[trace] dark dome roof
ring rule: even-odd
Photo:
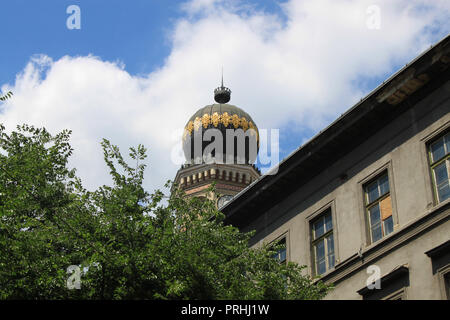
[[[197,132],[201,133],[203,140],[203,134],[209,129],[217,129],[221,131],[224,139],[223,153],[227,152],[226,147],[226,129],[242,129],[246,134],[249,129],[255,130],[248,133],[249,138],[253,135],[256,141],[256,154],[259,148],[259,135],[257,127],[250,115],[240,108],[236,106],[228,104],[212,104],[204,107],[195,112],[186,124],[183,139],[183,149],[187,160],[190,161],[194,159],[194,133]],[[245,163],[254,163],[256,156],[252,157],[249,153],[249,139],[246,137],[245,156]],[[202,141],[202,153],[207,145],[213,142],[210,141]],[[234,159],[237,160],[237,152],[236,139],[235,142]],[[212,154],[213,158],[217,158],[217,155]]]

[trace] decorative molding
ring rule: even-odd
[[[382,288],[385,287],[385,284],[408,274],[409,273],[409,269],[407,264],[399,266],[398,266],[388,273],[380,278],[381,286]],[[365,296],[372,293],[374,291],[365,286],[356,292],[362,296]],[[398,293],[397,291],[396,294]]]
[[[442,300],[449,300],[450,298],[450,296],[448,296],[448,293],[445,281],[445,278],[448,273],[450,273],[450,265],[447,265],[437,270],[437,276],[438,278],[440,291]]]
[[[424,253],[428,256],[428,257],[433,258],[437,257],[441,255],[450,251],[450,239],[442,244]]]
[[[188,190],[185,192],[186,194],[187,195],[201,191],[202,191],[210,187],[212,185],[210,184],[206,184],[208,185],[199,186],[199,187]]]
[[[217,183],[216,186],[216,188],[225,189],[236,191],[240,191],[244,188],[242,187],[236,186],[225,184]]]

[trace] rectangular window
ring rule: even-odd
[[[334,242],[333,233],[333,224],[332,220],[331,209],[328,209],[325,213],[321,215],[316,219],[311,222],[311,243],[315,274],[319,275],[324,273],[330,269],[334,267],[335,263]]]
[[[450,131],[430,144],[428,148],[431,171],[433,183],[434,192],[438,203],[442,202],[450,197],[450,182],[449,178],[450,174]]]
[[[280,263],[286,263],[287,257],[286,252],[286,238],[283,238],[277,242],[277,245],[281,245],[282,246],[278,251],[273,257],[274,258],[278,260],[279,260]]]
[[[365,202],[370,236],[372,243],[379,240],[393,231],[392,203],[391,201],[389,181],[387,171],[384,174],[366,184],[364,187],[365,191]]]

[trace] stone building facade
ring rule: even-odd
[[[281,162],[276,175],[265,175],[239,193],[221,208],[226,217],[226,222],[238,226],[242,232],[256,230],[250,245],[282,241],[286,243],[285,259],[307,266],[307,272],[335,285],[335,289],[329,293],[326,299],[449,299],[450,277],[450,63],[450,37],[447,36],[384,82],[330,125]]]

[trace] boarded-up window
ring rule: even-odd
[[[429,157],[434,188],[437,203],[443,202],[450,197],[450,132],[448,132],[437,139],[429,145]]]
[[[387,197],[380,201],[380,206],[382,219],[383,221],[392,216],[392,211],[391,198],[392,197],[388,196]]]
[[[387,172],[384,173],[368,183],[364,186],[366,205],[366,212],[369,226],[369,230],[371,241],[375,242],[379,240],[384,236],[392,232],[393,231],[392,202],[390,194],[390,189],[388,176]]]

